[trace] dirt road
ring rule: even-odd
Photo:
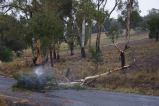
[[[0,76],[0,94],[1,94],[18,98],[22,98],[27,99],[41,106],[159,106],[159,97],[155,96],[148,96],[131,94],[117,93],[101,91],[93,90],[57,90],[44,93],[31,92],[21,91],[13,91],[12,89],[12,85],[13,85],[17,82],[13,79],[12,79]]]

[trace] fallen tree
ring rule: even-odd
[[[73,82],[61,83],[59,83],[59,86],[65,86],[73,88],[71,87],[79,85],[82,86],[80,87],[87,86],[92,83],[97,79],[103,77],[105,77],[110,74],[114,72],[120,71],[121,70],[126,69],[130,67],[130,65],[126,65],[126,66],[115,69],[111,71],[109,71],[105,73],[99,74],[92,76],[88,76],[83,79],[78,80]]]

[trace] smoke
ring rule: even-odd
[[[44,90],[57,89],[58,86],[56,81],[55,74],[54,74],[52,69],[47,67],[39,66],[32,69],[34,70],[30,73],[23,73],[16,75],[15,79],[17,80],[17,84],[15,85],[19,88],[22,88],[30,90],[39,91]]]
[[[34,68],[33,71],[37,76],[41,76],[44,72],[45,69],[41,66]]]

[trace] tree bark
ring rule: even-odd
[[[57,60],[61,59],[60,58],[60,56],[58,52],[57,54]]]
[[[156,43],[159,39],[159,32],[157,30],[156,37]]]
[[[50,47],[50,59],[51,67],[53,67],[54,66],[53,61],[53,57],[52,53],[53,55],[52,50]]]
[[[57,54],[57,60],[61,59],[60,58],[59,48],[58,47]]]
[[[54,59],[57,59],[57,56],[55,48],[53,51]]]
[[[85,52],[85,32],[86,28],[85,27],[86,21],[85,16],[83,17],[82,28],[81,41],[81,57],[84,58],[86,57]]]
[[[74,46],[73,41],[70,45],[70,54],[71,56],[74,55]]]
[[[125,60],[125,52],[123,51],[120,52],[121,62],[121,67],[124,67],[126,63]]]
[[[91,49],[91,45],[92,41],[91,43],[92,37],[91,33],[92,34],[92,23],[88,23],[91,24],[90,26],[89,24],[89,49]]]
[[[102,27],[98,26],[98,31],[96,41],[96,51],[97,53],[101,51],[100,48],[100,42],[101,32],[101,28]]]
[[[84,58],[86,57],[85,50],[82,46],[81,51],[81,57]]]

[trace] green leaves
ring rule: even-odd
[[[4,45],[8,48],[14,51],[16,51],[24,49],[26,46],[24,42],[24,35],[22,31],[23,30],[23,26],[21,25],[20,21],[16,20],[14,17],[6,15],[0,15],[0,42],[3,42],[3,46]]]
[[[156,13],[156,15],[151,15],[149,18],[148,22],[150,33],[149,34],[149,38],[156,38],[156,41],[158,41],[159,37],[159,13]]]
[[[118,38],[120,33],[120,28],[118,27],[120,27],[118,23],[117,22],[113,22],[111,19],[110,23],[110,27],[108,31],[108,36],[114,44],[115,42]]]

